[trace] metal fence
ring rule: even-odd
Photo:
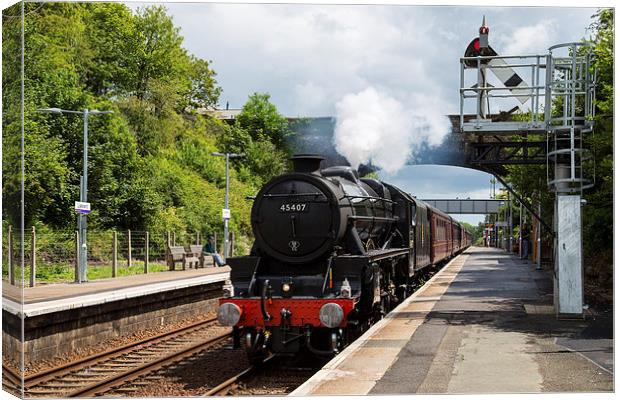
[[[204,244],[207,236],[201,232],[168,232],[89,230],[87,234],[88,249],[87,253],[88,279],[92,280],[144,273],[150,273],[168,270],[166,259],[168,245],[187,246],[191,244]],[[21,234],[10,226],[5,228],[2,238],[2,276],[12,285],[32,287],[41,284],[76,281],[78,256],[78,231],[45,231],[39,232],[33,227],[26,231],[23,243],[24,249],[24,269],[21,268]],[[242,255],[248,253],[252,238],[244,236],[236,240],[235,235],[231,234],[231,255]],[[213,232],[216,239],[216,249],[223,254],[223,233]]]

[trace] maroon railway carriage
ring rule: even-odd
[[[432,238],[431,255],[431,263],[435,264],[453,255],[454,254],[453,233],[453,219],[447,214],[431,206],[427,206],[429,211],[430,226]]]

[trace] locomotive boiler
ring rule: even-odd
[[[433,209],[392,185],[372,179],[360,179],[356,170],[344,165],[320,169],[322,157],[314,155],[297,155],[292,158],[294,170],[270,180],[257,194],[251,211],[251,222],[255,239],[250,255],[226,260],[231,268],[230,283],[226,285],[227,296],[220,300],[218,318],[221,324],[233,327],[236,346],[244,346],[253,362],[273,353],[295,355],[305,351],[321,356],[332,356],[411,293],[415,272],[441,260],[433,258],[433,229],[442,234],[442,260],[465,248],[466,236],[453,234],[462,230],[450,217]]]

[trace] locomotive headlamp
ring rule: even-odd
[[[228,280],[225,280],[223,287],[223,297],[233,297],[234,295],[234,287],[232,284],[231,280],[227,279]]]
[[[340,291],[340,297],[345,298],[351,298],[351,287],[349,282],[347,278],[345,278],[341,286]]]
[[[322,324],[329,328],[333,328],[338,327],[341,323],[344,316],[344,312],[341,306],[335,303],[327,303],[322,306],[319,313],[319,318]]]
[[[224,303],[220,305],[217,316],[219,323],[224,326],[233,326],[237,324],[240,320],[242,312],[239,306],[233,303]]]
[[[283,297],[288,297],[292,296],[293,286],[293,282],[292,278],[287,278],[282,281],[281,286],[281,293]]]

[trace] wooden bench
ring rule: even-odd
[[[189,245],[188,254],[192,254],[193,256],[198,258],[199,262],[197,266],[204,267],[202,268],[208,267],[212,267],[215,265],[213,257],[209,255],[204,255],[202,245]]]
[[[199,258],[190,253],[187,253],[183,246],[169,246],[166,257],[167,264],[170,271],[175,270],[177,261],[182,263],[182,269],[185,270],[192,267],[192,265],[197,266],[199,262]]]

